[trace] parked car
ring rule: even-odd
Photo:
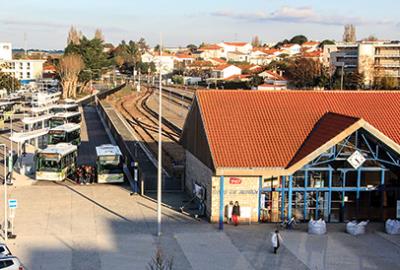
[[[0,257],[3,257],[12,255],[11,251],[8,248],[6,244],[2,243],[0,243]]]
[[[0,258],[0,269],[7,270],[23,270],[25,269],[23,265],[17,257],[13,256],[8,256]]]

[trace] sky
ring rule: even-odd
[[[212,43],[224,41],[250,41],[256,34],[263,42],[270,43],[304,33],[309,39],[318,40],[329,39],[342,40],[344,24],[351,23],[357,27],[357,38],[364,38],[372,34],[381,39],[400,39],[400,18],[398,14],[400,7],[400,0],[338,0],[334,1],[314,0],[206,0],[199,1],[189,0],[66,0],[0,0],[0,41],[12,42],[14,48],[24,47],[24,35],[27,48],[56,49],[64,49],[68,31],[72,24],[89,37],[93,37],[96,28],[101,28],[107,41],[117,45],[121,40],[137,40],[143,36],[151,46],[158,44],[162,35],[163,45],[167,47],[182,46],[189,44]]]

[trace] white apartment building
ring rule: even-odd
[[[12,75],[23,83],[29,83],[30,81],[34,81],[38,79],[42,78],[43,68],[43,64],[46,60],[38,60],[22,59],[17,60],[0,61],[0,64],[2,72],[8,73]]]
[[[326,65],[330,65],[334,69],[339,69],[348,72],[357,71],[364,74],[364,84],[368,87],[374,84],[375,81],[381,77],[393,77],[400,81],[400,43],[388,42],[364,42],[366,43],[350,44],[344,44],[328,45],[324,46],[323,60]]]
[[[12,43],[0,43],[0,69],[2,72],[9,73],[24,84],[42,78],[44,60],[19,59],[12,59]]]
[[[10,43],[4,42],[0,42],[0,61],[7,61],[12,60],[12,44]]]

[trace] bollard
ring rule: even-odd
[[[144,196],[144,181],[142,177],[140,186],[141,190],[141,196]]]

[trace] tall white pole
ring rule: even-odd
[[[0,145],[3,146],[4,150],[3,164],[4,166],[4,221],[5,219],[4,228],[4,238],[6,242],[8,239],[8,222],[7,203],[7,185],[6,181],[7,173],[7,161],[6,163],[7,158],[6,145],[4,144]]]
[[[161,209],[162,191],[162,187],[161,189],[162,183],[162,77],[161,72],[162,64],[161,66],[162,46],[162,38],[160,33],[160,44],[159,48],[160,52],[159,65],[159,114],[158,143],[158,168],[157,191],[157,225],[158,223],[157,230],[157,235],[160,236],[161,234]]]

